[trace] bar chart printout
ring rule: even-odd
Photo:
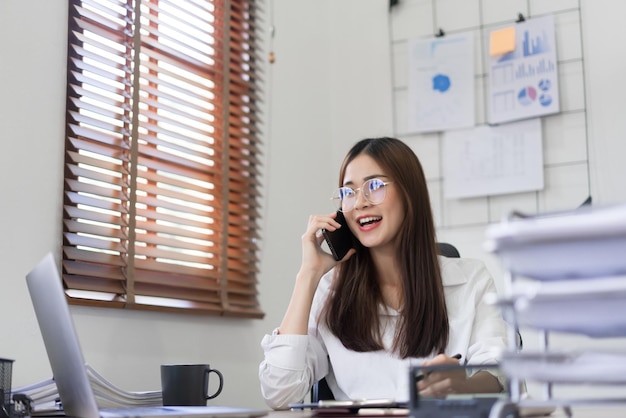
[[[483,126],[462,130],[446,131],[443,136],[444,197],[448,199],[454,199],[535,191],[544,189],[541,118],[531,119],[492,127]]]
[[[488,118],[490,125],[558,113],[560,109],[554,19],[552,15],[530,19],[516,25],[516,44],[514,50],[505,54],[490,56],[489,63],[489,77],[488,84],[489,88],[488,101],[489,107]]]

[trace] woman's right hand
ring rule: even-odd
[[[278,331],[279,334],[293,334],[306,335],[308,331],[308,323],[311,306],[318,285],[323,275],[340,262],[345,261],[356,252],[352,248],[341,261],[336,261],[332,255],[324,251],[321,246],[323,238],[320,230],[325,228],[332,232],[341,226],[335,219],[336,213],[327,215],[310,215],[307,228],[301,238],[302,242],[302,262],[300,270],[297,275],[290,303]]]
[[[307,228],[301,238],[302,242],[302,261],[301,270],[307,271],[314,274],[318,279],[320,278],[337,264],[348,259],[356,252],[351,248],[341,261],[336,261],[333,256],[322,249],[322,242],[325,240],[320,230],[325,229],[332,232],[340,228],[348,228],[347,224],[343,226],[335,220],[336,214],[334,211],[332,214],[324,215],[310,215]]]

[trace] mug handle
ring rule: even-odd
[[[212,372],[217,374],[219,378],[219,384],[218,388],[214,394],[210,395],[207,394],[206,397],[207,400],[212,399],[216,397],[221,393],[223,386],[223,376],[219,370],[207,368],[205,371],[206,373],[207,381],[211,372]]]

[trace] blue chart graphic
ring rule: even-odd
[[[539,89],[544,93],[541,93],[538,100],[542,107],[548,107],[552,104],[553,100],[551,94],[548,93],[551,87],[551,80],[546,78],[539,80],[538,85]]]
[[[520,62],[517,67],[515,71],[515,78],[518,79],[537,76],[545,74],[554,73],[556,69],[555,63],[550,60],[542,59],[535,65],[530,63]]]
[[[541,79],[538,84],[539,88],[543,91],[546,91],[550,89],[551,85],[551,80],[549,79]]]
[[[537,96],[537,92],[535,88],[531,86],[530,86],[522,88],[518,94],[518,99],[520,103],[524,106],[526,106],[530,105],[536,100]]]
[[[450,81],[450,77],[446,75],[442,74],[437,74],[437,75],[433,77],[433,90],[438,91],[442,92],[440,93],[445,93],[450,87],[451,82]]]
[[[552,103],[552,97],[548,94],[542,94],[539,98],[539,102],[542,106],[547,107]]]
[[[529,31],[528,30],[524,32],[523,39],[523,56],[526,57],[540,54],[544,53],[549,52],[549,45],[547,35],[544,31],[541,36],[537,36],[531,40]]]
[[[541,36],[536,36],[532,38],[529,30],[525,30],[523,35],[521,55],[523,57],[528,57],[543,54],[551,51],[547,33],[543,30]],[[520,58],[520,53],[517,51],[513,51],[503,55],[497,62],[503,62]],[[543,71],[549,70],[547,67]],[[553,63],[550,64],[554,67]]]
[[[551,60],[541,59],[536,67],[535,67],[537,74],[541,74],[550,73],[555,71],[556,67],[553,61]]]

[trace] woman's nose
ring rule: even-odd
[[[359,208],[368,206],[369,203],[365,197],[362,189],[359,189],[356,193],[355,199],[355,203],[354,208]]]

